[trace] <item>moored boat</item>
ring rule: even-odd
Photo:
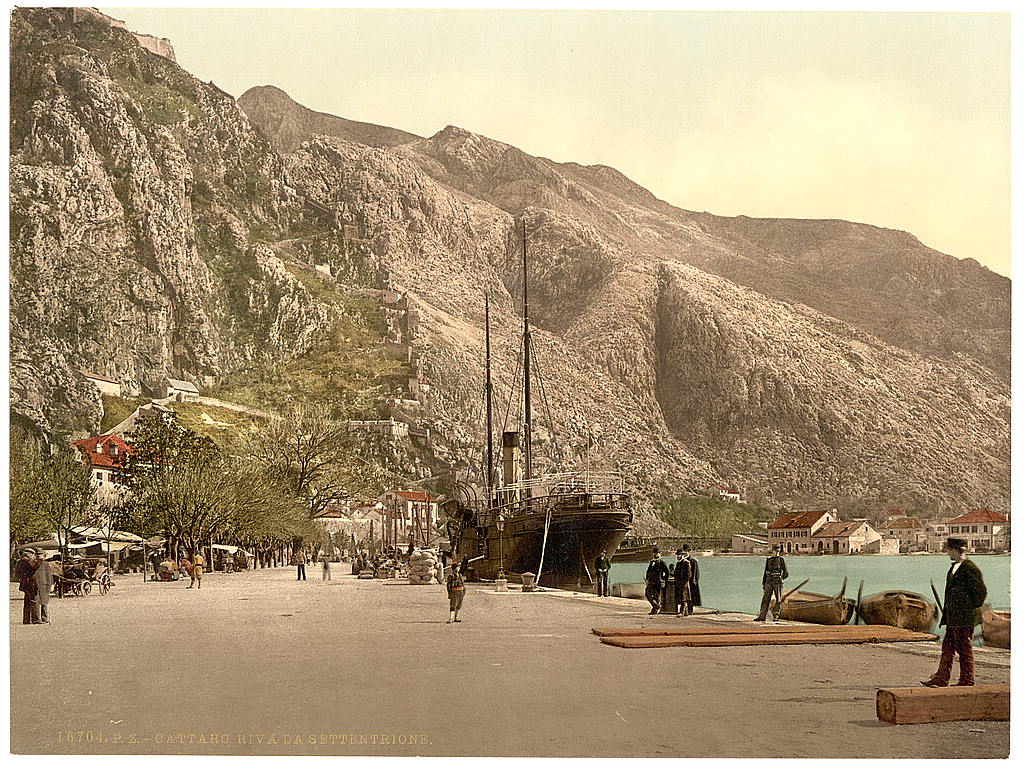
[[[936,607],[920,594],[903,590],[892,590],[873,594],[861,600],[859,611],[859,617],[864,623],[874,625],[888,625],[912,631],[925,632],[930,630],[936,615]]]
[[[1010,649],[1011,616],[1011,610],[993,610],[986,604],[982,609],[982,632],[985,646]]]
[[[830,625],[843,625],[849,622],[856,606],[854,601],[844,597],[846,586],[845,578],[842,587],[836,596],[809,592],[797,591],[783,592],[783,600],[778,615],[781,619]]]
[[[527,287],[526,235],[524,222],[523,241],[523,290],[522,431],[502,431],[501,472],[502,486],[497,485],[497,467],[493,441],[489,298],[485,296],[485,357],[486,438],[484,490],[466,483],[457,483],[457,495],[444,505],[450,541],[456,554],[471,563],[471,578],[491,579],[504,577],[506,572],[535,574],[536,584],[558,587],[594,586],[594,562],[601,552],[612,557],[629,531],[633,519],[631,499],[620,473],[590,471],[588,458],[586,469],[534,477],[531,396],[531,333]],[[510,395],[510,410],[517,395]]]
[[[653,550],[657,548],[657,544],[652,541],[648,542],[634,541],[631,544],[628,540],[623,542],[610,558],[611,563],[627,563],[646,562],[650,560]]]

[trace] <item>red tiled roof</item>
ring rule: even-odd
[[[409,501],[417,501],[436,502],[439,501],[428,494],[424,492],[395,490],[393,493]]]
[[[71,444],[79,449],[88,460],[91,466],[113,468],[120,467],[125,454],[131,452],[131,447],[122,439],[118,435],[109,434],[91,438],[87,438],[75,441]],[[116,455],[111,453],[112,447],[117,449]],[[101,450],[97,453],[96,449],[97,445],[101,446]]]
[[[84,370],[79,372],[88,379],[96,380],[100,380],[106,382],[117,384],[117,380],[104,376],[85,371]]]
[[[919,529],[923,527],[922,523],[915,517],[903,517],[901,518],[897,518],[884,525],[883,528],[890,529]]]
[[[953,524],[974,523],[1008,522],[1010,518],[1004,515],[985,509],[971,511],[948,522]]]
[[[812,537],[848,537],[853,535],[865,522],[861,521],[847,522],[837,521],[824,524]]]
[[[768,526],[769,529],[808,528],[814,525],[828,511],[806,511],[804,512],[783,513]]]

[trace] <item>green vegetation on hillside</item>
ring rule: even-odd
[[[385,346],[383,312],[376,298],[349,292],[333,284],[325,283],[310,272],[290,267],[294,273],[320,301],[333,306],[338,311],[335,326],[324,338],[302,355],[292,360],[245,368],[230,375],[219,385],[208,391],[212,396],[262,409],[274,413],[281,413],[294,402],[328,406],[333,417],[368,420],[385,418],[385,400],[392,395],[408,374],[409,366],[389,353]]]
[[[196,403],[174,403],[169,406],[174,410],[177,423],[185,428],[210,439],[221,449],[230,452],[238,447],[241,437],[254,428],[263,426],[266,421],[260,417],[223,408]]]
[[[758,522],[773,521],[776,516],[776,512],[766,507],[755,504],[741,504],[700,496],[685,496],[672,500],[656,503],[655,507],[658,517],[687,536],[711,538],[728,538],[735,533],[759,532]]]
[[[104,411],[100,426],[100,434],[106,433],[112,428],[126,419],[142,404],[147,401],[139,399],[131,399],[106,395],[100,395]]]

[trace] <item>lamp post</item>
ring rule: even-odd
[[[504,571],[503,564],[504,551],[503,550],[503,537],[504,523],[505,519],[503,514],[499,513],[496,524],[499,534],[499,570],[496,580],[505,580],[506,578]]]

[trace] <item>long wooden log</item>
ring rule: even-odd
[[[768,637],[788,633],[810,633],[831,632],[857,637],[878,632],[883,634],[902,631],[894,626],[878,625],[851,626],[847,625],[775,625],[757,626],[753,625],[733,626],[719,626],[711,625],[698,627],[676,628],[639,628],[617,629],[593,628],[592,632],[598,636],[607,637],[630,636],[689,636],[712,635],[757,634]]]
[[[828,631],[805,631],[766,635],[760,633],[717,635],[661,636],[607,636],[600,639],[602,643],[625,648],[704,647],[814,644],[847,644],[935,640],[935,635],[891,628],[892,632],[866,631],[864,627],[856,627],[851,633]]]
[[[876,697],[876,711],[879,720],[895,724],[934,723],[938,722],[974,720],[1010,721],[1010,684],[939,688],[902,688],[878,689]]]

